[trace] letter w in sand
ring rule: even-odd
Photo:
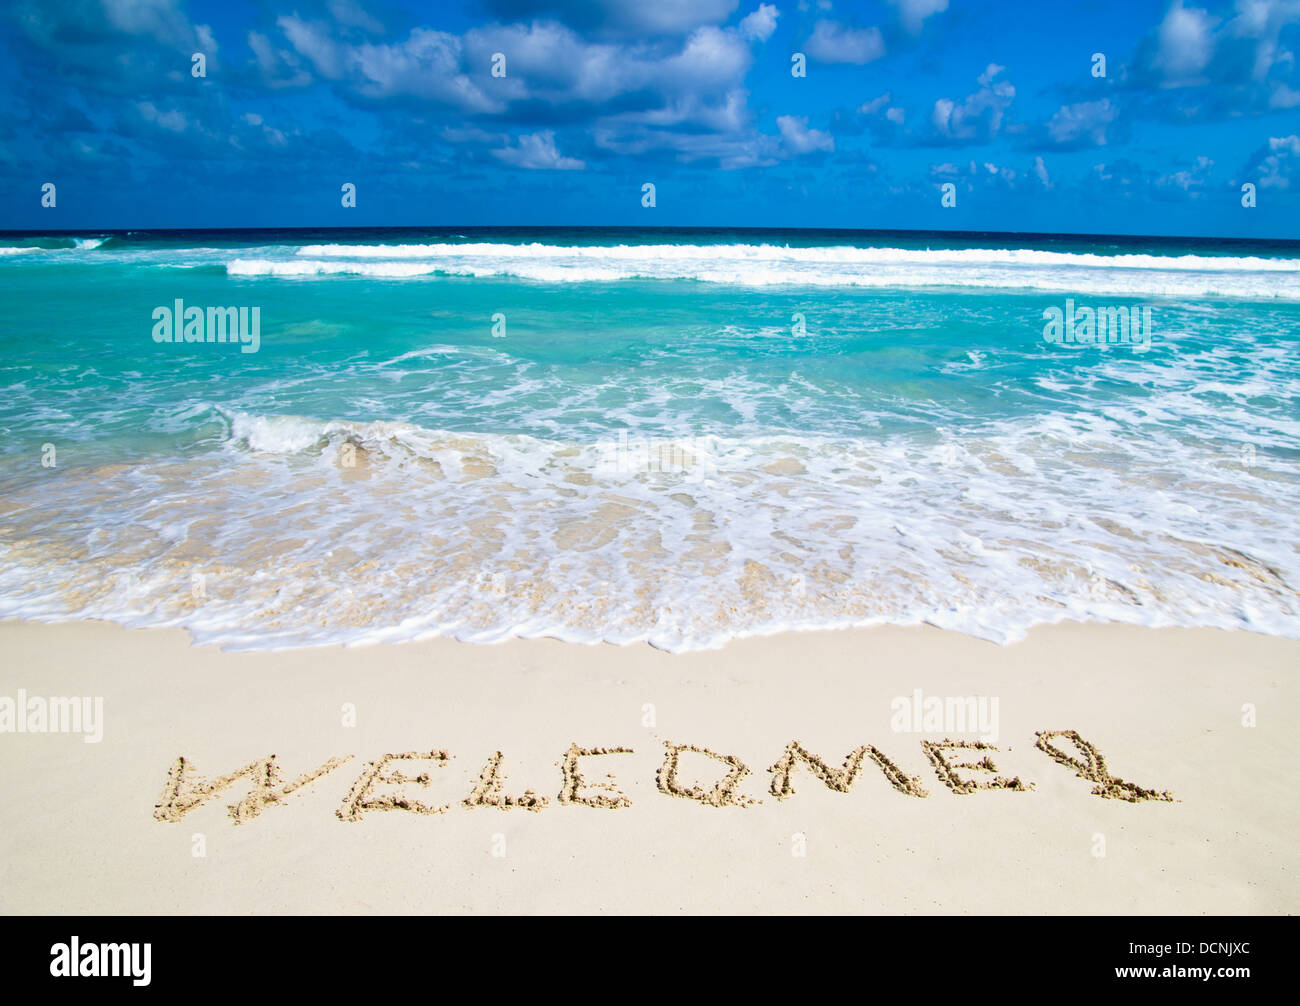
[[[770,792],[779,799],[784,800],[795,793],[791,777],[798,761],[802,761],[827,787],[837,792],[846,793],[850,790],[858,775],[864,758],[869,753],[893,788],[904,794],[922,798],[928,795],[917,777],[909,776],[874,746],[865,745],[851,751],[840,770],[833,769],[820,758],[806,750],[797,740],[787,746],[783,755],[768,771],[772,774]]]
[[[227,808],[236,825],[252,820],[268,806],[279,805],[291,794],[328,773],[352,757],[332,758],[314,770],[303,774],[285,786],[273,754],[265,758],[254,761],[232,773],[211,780],[196,777],[192,762],[182,756],[178,758],[170,770],[165,788],[155,808],[154,817],[160,821],[177,822],[192,810],[223,791],[242,778],[249,778],[252,788],[243,799]]]

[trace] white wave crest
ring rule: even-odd
[[[797,286],[824,287],[1002,289],[1146,297],[1208,297],[1300,301],[1300,260],[1286,258],[1078,254],[1024,249],[921,249],[744,245],[637,245],[591,246],[481,244],[309,245],[297,249],[291,257],[236,258],[225,265],[230,276],[304,278],[350,275],[374,278],[403,279],[432,276],[507,277],[554,284],[648,279],[685,280],[748,287]]]
[[[808,247],[762,244],[687,244],[564,246],[535,243],[523,245],[498,243],[430,244],[323,244],[301,246],[296,254],[303,258],[397,259],[522,259],[600,262],[609,260],[627,262],[660,261],[762,263],[810,263],[826,265],[993,265],[1052,266],[1228,272],[1300,272],[1300,260],[1275,258],[1183,255],[1163,256],[1144,254],[1103,255],[1023,249],[912,249],[885,247],[826,246]]]

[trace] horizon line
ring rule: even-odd
[[[982,236],[1095,240],[1114,239],[1130,241],[1229,241],[1262,244],[1300,244],[1300,237],[1284,238],[1202,235],[1123,234],[1099,232],[1043,232],[1039,231],[884,228],[790,227],[770,226],[587,224],[414,224],[408,225],[364,224],[360,225],[312,225],[233,227],[90,228],[77,228],[42,230],[0,228],[0,235],[20,237],[114,236],[199,233],[220,234],[308,231],[389,231],[398,232],[462,230],[495,231],[538,231],[557,230],[695,232],[708,231],[771,233],[844,234],[879,234],[951,237]]]

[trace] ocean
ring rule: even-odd
[[[1300,637],[1300,243],[879,232],[453,228],[0,235],[0,617],[185,627],[198,642],[253,650],[450,636],[480,642],[541,635],[582,642],[647,643],[673,651],[718,647],[734,637],[862,625],[930,623],[1006,644],[1042,622],[1105,620],[1156,626],[1213,626]],[[158,341],[160,321],[178,308],[210,327],[215,308],[246,308],[258,340]],[[1143,338],[1112,338],[1119,320],[1137,319]],[[1068,321],[1069,337],[1047,337],[1052,314]]]

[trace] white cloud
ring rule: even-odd
[[[356,0],[329,0],[328,8],[332,16],[337,23],[347,26],[360,28],[372,34],[379,34],[384,32],[384,26],[367,12],[363,8]]]
[[[340,79],[345,70],[344,49],[333,40],[325,26],[304,21],[296,15],[278,17],[277,24],[294,50],[312,63],[319,74],[329,79]]]
[[[1146,43],[1149,50],[1147,65],[1164,88],[1219,86],[1224,92],[1201,105],[1187,104],[1182,111],[1195,116],[1202,108],[1217,109],[1233,105],[1230,114],[1263,114],[1266,109],[1288,109],[1300,106],[1300,93],[1294,88],[1296,56],[1283,36],[1300,24],[1300,0],[1241,0],[1214,6],[1233,7],[1219,16],[1199,7],[1186,6],[1187,0],[1174,0]]]
[[[668,96],[663,106],[643,111],[623,113],[603,117],[607,124],[624,123],[658,127],[668,127],[687,124],[721,133],[733,133],[743,130],[749,122],[750,116],[746,102],[747,94],[742,90],[734,90],[720,100],[710,101],[694,94]]]
[[[1278,84],[1270,98],[1269,104],[1271,108],[1280,108],[1285,109],[1295,107],[1300,104],[1300,91],[1291,88],[1284,84]]]
[[[560,109],[559,121],[585,124],[599,148],[623,151],[672,150],[683,160],[716,157],[723,168],[775,163],[798,141],[823,150],[834,144],[829,134],[809,129],[795,140],[758,133],[744,83],[754,63],[754,48],[774,33],[781,13],[773,3],[760,2],[732,26],[701,24],[701,0],[670,4],[659,24],[695,24],[676,39],[647,33],[623,39],[612,26],[651,16],[629,1],[597,0],[580,8],[561,0],[526,5],[524,0],[489,0],[488,8],[504,16],[520,13],[555,16],[526,22],[490,23],[459,35],[417,27],[403,39],[358,41],[357,31],[291,14],[278,19],[281,36],[248,36],[265,80],[278,86],[297,81],[309,71],[353,95],[372,100],[413,99],[474,116],[498,116],[526,104]],[[501,159],[521,166],[575,170],[584,164],[555,150],[554,134],[540,132],[488,148]],[[838,60],[866,61],[884,51],[878,30],[850,30],[832,24],[820,36]],[[506,76],[494,78],[489,72],[495,52],[506,54]],[[736,0],[708,6],[725,21],[736,10]],[[340,0],[335,9],[353,21],[363,18]],[[565,20],[585,25],[583,35],[566,24]]]
[[[210,26],[201,24],[194,27],[195,33],[200,51],[210,55],[218,51],[218,46]]]
[[[101,0],[102,9],[110,24],[118,30],[130,34],[151,36],[163,44],[183,46],[193,44],[197,37],[186,16],[179,8],[180,4],[174,0]]]
[[[1177,189],[1194,197],[1203,189],[1209,179],[1209,172],[1215,162],[1204,156],[1199,156],[1194,167],[1165,174],[1155,179],[1154,184],[1159,189]]]
[[[265,140],[273,146],[282,147],[287,144],[287,138],[283,132],[264,123],[263,116],[257,113],[249,112],[241,116],[242,121],[258,129]],[[235,145],[242,146],[238,143]]]
[[[776,138],[752,130],[731,134],[686,133],[644,129],[620,130],[598,127],[594,133],[595,142],[600,147],[622,155],[639,156],[653,150],[670,150],[675,152],[678,160],[687,163],[702,159],[717,159],[720,169],[729,170],[759,166],[770,166],[779,162],[780,144]]]
[[[1157,49],[1153,63],[1169,80],[1180,80],[1195,76],[1203,71],[1209,63],[1214,51],[1214,40],[1212,34],[1214,23],[1205,10],[1196,8],[1184,8],[1181,0],[1175,0],[1157,30]]]
[[[1000,131],[1005,112],[1015,97],[1015,88],[1009,81],[996,79],[1006,67],[990,63],[978,79],[980,89],[959,103],[947,98],[936,100],[931,117],[935,132],[942,138],[958,140],[990,140]]]
[[[1078,103],[1061,107],[1047,125],[1048,134],[1054,143],[1061,144],[1074,144],[1086,138],[1099,147],[1107,143],[1106,128],[1117,117],[1118,109],[1107,97],[1097,101]]]
[[[820,19],[815,24],[813,34],[805,44],[806,51],[814,59],[823,63],[840,63],[862,65],[884,56],[885,48],[883,38],[878,28],[854,29],[830,20]]]
[[[886,92],[876,98],[864,103],[858,107],[857,112],[864,115],[874,115],[887,106],[892,98],[891,92]]]
[[[1276,63],[1294,64],[1294,55],[1279,45],[1281,31],[1300,22],[1300,0],[1238,0],[1237,15],[1223,26],[1221,34],[1234,39],[1247,39],[1256,42],[1252,73],[1253,80],[1264,81]]]
[[[581,170],[585,168],[585,162],[574,158],[561,155],[555,145],[554,131],[543,131],[532,134],[525,134],[518,137],[517,145],[491,151],[493,155],[503,161],[518,167],[534,170]]]
[[[137,109],[145,120],[171,132],[179,133],[184,131],[188,124],[184,114],[177,110],[173,110],[169,112],[160,112],[152,102],[141,102],[137,104]]]
[[[904,111],[901,107],[889,106],[892,99],[892,92],[887,92],[865,103],[858,107],[857,113],[871,117],[881,113],[888,121],[900,126],[904,120]]]
[[[738,0],[595,0],[594,6],[607,10],[611,19],[634,31],[647,31],[675,34],[705,25],[715,24],[725,20],[737,8]]]
[[[738,6],[738,0],[584,0],[580,2],[564,0],[489,0],[488,6],[508,18],[551,16],[582,31],[593,30],[606,35],[613,33],[643,36],[647,34],[682,34],[704,25],[716,25],[725,21]]]
[[[1041,156],[1036,156],[1034,163],[1034,173],[1044,188],[1051,188],[1052,186],[1046,166]]]
[[[964,168],[950,162],[930,165],[931,178],[960,181],[969,192],[977,186],[986,187],[990,184],[998,184],[1014,187],[1019,176],[1016,170],[990,162],[977,163],[971,159]]]
[[[791,150],[797,154],[809,153],[820,150],[834,151],[834,139],[828,132],[812,129],[808,127],[806,118],[798,118],[791,116],[779,116],[776,121],[784,141]]]
[[[301,87],[311,83],[312,77],[302,66],[301,62],[295,54],[286,50],[276,49],[266,35],[250,31],[247,37],[248,45],[253,52],[264,81],[270,87]]]
[[[899,11],[900,22],[906,31],[912,34],[917,34],[922,30],[924,20],[932,15],[946,10],[948,6],[948,0],[889,0]]]
[[[1291,182],[1291,176],[1300,164],[1300,136],[1292,135],[1284,137],[1270,137],[1263,156],[1256,155],[1256,162],[1249,171],[1258,181],[1259,188],[1289,189]]]
[[[742,82],[752,63],[753,57],[748,47],[732,32],[714,28],[701,28],[692,33],[680,54],[662,61],[648,60],[643,63],[648,75],[659,87],[667,89],[694,90],[723,87],[728,88]]]
[[[738,29],[742,37],[753,40],[766,41],[776,29],[779,11],[774,5],[763,3],[756,10],[749,14],[740,21]]]
[[[496,115],[525,100],[560,107],[586,106],[588,114],[601,116],[601,107],[624,98],[624,108],[603,116],[605,125],[686,126],[699,130],[734,132],[747,128],[750,118],[744,81],[754,61],[750,43],[776,24],[777,8],[763,3],[735,28],[699,26],[678,42],[590,42],[558,21],[539,21],[528,24],[494,24],[468,31],[463,37],[424,28],[415,28],[403,42],[354,44],[332,36],[328,25],[290,15],[278,22],[293,52],[277,53],[268,39],[249,37],[265,77],[286,76],[283,57],[299,56],[321,76],[365,98],[414,97],[473,114]],[[487,72],[495,53],[505,53],[507,76],[493,79]]]
[[[461,69],[462,43],[457,36],[425,28],[413,29],[405,41],[393,44],[368,43],[352,46],[337,42],[322,25],[303,21],[295,15],[280,17],[277,22],[295,51],[311,62],[318,74],[330,80],[345,81],[366,98],[381,98],[405,95],[441,102],[471,112],[498,112],[504,109],[503,103],[486,95]]]

